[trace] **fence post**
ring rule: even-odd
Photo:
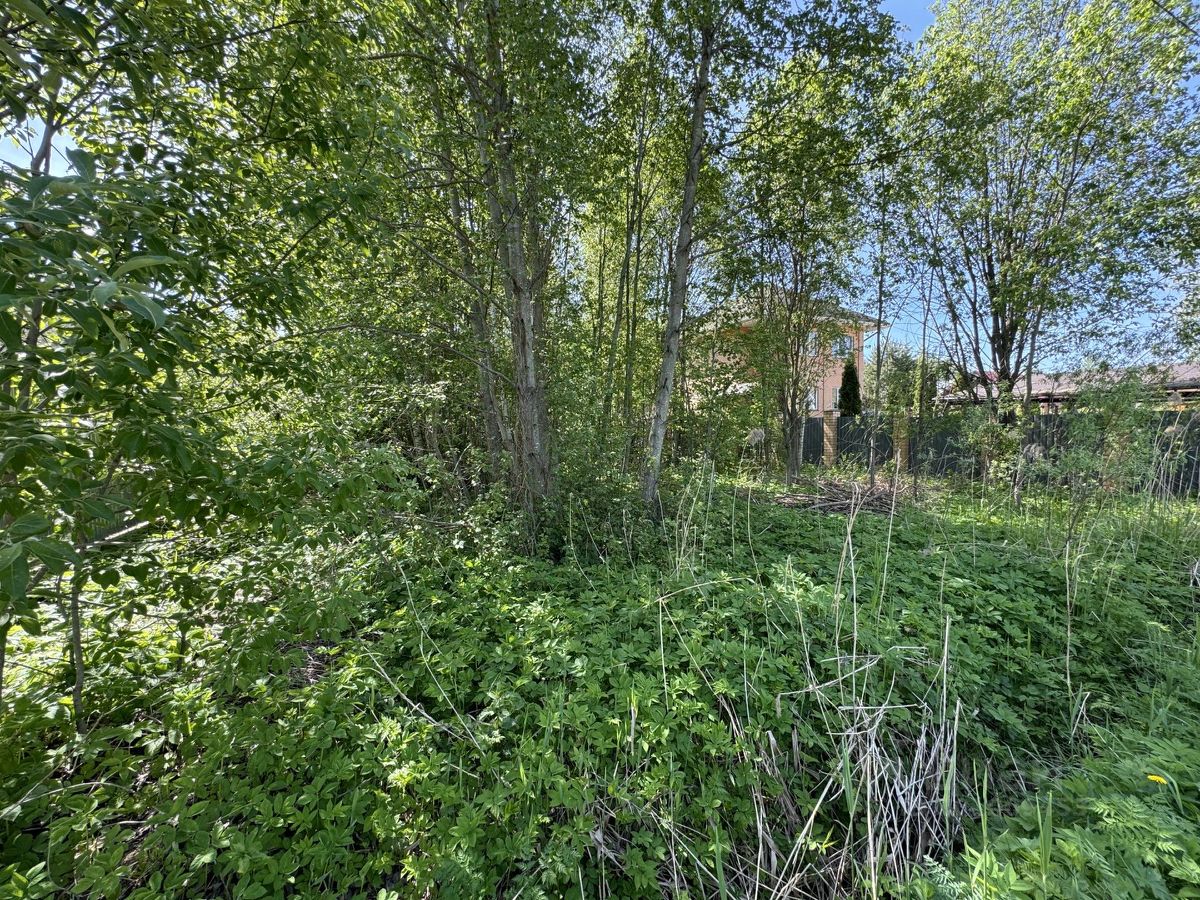
[[[823,463],[827,466],[833,466],[837,460],[838,440],[838,424],[839,412],[835,410],[826,410],[824,414],[823,431],[824,440],[823,451]]]
[[[893,430],[893,446],[897,467],[897,471],[902,473],[908,471],[910,451],[908,439],[908,425],[907,416],[899,414],[894,417]]]

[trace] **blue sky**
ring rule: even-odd
[[[924,30],[933,20],[933,16],[929,9],[930,3],[925,0],[883,0],[880,4],[882,10],[890,14],[908,30],[904,36],[908,39],[915,42]]]
[[[894,17],[901,26],[901,37],[915,43],[932,22],[934,17],[930,9],[932,0],[881,0],[880,8]],[[883,337],[885,341],[907,344],[913,347],[920,347],[922,342],[923,316],[913,303],[907,302],[898,310],[894,298],[886,317],[892,323],[884,331]],[[929,323],[926,341],[931,353],[939,351],[938,340],[931,323]],[[910,292],[913,287],[892,285],[893,291],[902,295]],[[877,339],[873,336],[868,339],[868,353],[874,352]],[[872,312],[864,306],[863,312]]]
[[[30,166],[32,147],[40,143],[43,127],[41,120],[34,118],[27,123],[27,130],[12,137],[0,136],[0,160],[22,167]],[[67,135],[61,134],[56,137],[50,165],[50,175],[67,175],[70,167],[64,151],[73,147],[73,143]]]

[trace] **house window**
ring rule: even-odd
[[[815,411],[819,410],[819,396],[817,388],[813,388],[810,392],[808,403],[809,411]]]
[[[840,387],[834,387],[831,408],[836,409],[840,409]]]
[[[852,337],[848,335],[841,335],[833,342],[833,355],[840,357],[845,357],[850,355],[854,350],[854,342]]]

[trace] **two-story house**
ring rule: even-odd
[[[875,320],[842,308],[838,313],[838,323],[842,333],[829,343],[828,351],[824,353],[821,362],[823,373],[810,394],[810,407],[814,415],[839,408],[842,377],[846,359],[853,357],[859,373],[860,384],[865,382],[865,360],[864,351],[866,335],[874,331]]]
[[[860,374],[860,384],[864,379],[864,352],[866,336],[874,331],[875,320],[843,308],[839,308],[832,314],[828,329],[810,334],[809,346],[820,348],[815,362],[816,379],[810,392],[808,407],[811,415],[820,415],[827,411],[838,409],[843,371],[846,359],[853,357]],[[715,362],[734,366],[743,361],[739,344],[743,344],[760,325],[755,317],[744,317],[734,325],[726,326],[718,333],[715,351]],[[743,378],[732,383],[725,393],[734,394],[749,393],[755,387],[751,380],[756,374],[747,361]]]

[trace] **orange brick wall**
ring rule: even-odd
[[[819,415],[826,410],[835,409],[836,390],[840,388],[845,358],[841,357],[830,358],[825,374],[816,385],[816,403],[812,415]],[[867,381],[864,365],[864,331],[860,324],[846,326],[845,332],[854,340],[854,356],[859,373],[860,389],[865,390]]]

